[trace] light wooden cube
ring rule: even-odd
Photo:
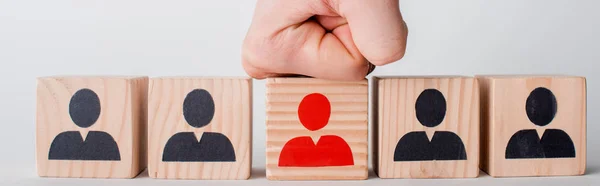
[[[559,176],[580,175],[584,174],[586,166],[586,81],[584,77],[564,76],[478,76],[482,92],[482,155],[481,168],[490,175],[494,177],[548,176]]]
[[[374,169],[380,178],[470,178],[477,177],[479,173],[479,91],[476,79],[468,77],[437,77],[375,77],[373,89],[373,133]]]
[[[94,77],[58,76],[38,78],[37,97],[36,140],[36,154],[38,175],[42,177],[102,178],[133,178],[146,168],[146,143],[145,138],[147,106],[147,95],[148,77]]]
[[[368,173],[368,81],[345,82],[331,81],[309,78],[269,78],[267,82],[266,126],[267,130],[266,175],[269,180],[358,180],[367,179]]]
[[[251,170],[252,126],[252,80],[248,78],[224,78],[182,77],[163,77],[150,79],[149,104],[149,113],[148,117],[149,125],[148,135],[149,145],[149,157],[148,168],[149,176],[153,178],[170,179],[207,179],[218,180],[249,179]]]

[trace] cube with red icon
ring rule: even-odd
[[[267,142],[267,153],[266,174],[268,179],[273,180],[357,180],[366,179],[368,175],[367,159],[368,149],[368,80],[350,82],[344,81],[333,81],[310,78],[272,78],[267,80],[267,106],[266,110]]]

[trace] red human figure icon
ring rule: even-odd
[[[316,145],[310,136],[302,136],[291,139],[284,145],[279,158],[279,167],[312,167],[341,166],[354,165],[354,162],[351,149],[345,140],[338,136],[334,135],[325,135],[320,137]],[[331,105],[328,99],[324,95],[317,93],[306,95],[298,106],[298,117],[303,126],[310,131],[316,131],[321,129],[328,124],[331,113]]]

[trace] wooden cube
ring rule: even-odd
[[[58,76],[38,78],[37,97],[36,140],[36,154],[38,175],[42,177],[104,178],[133,178],[146,168],[146,143],[145,138],[147,106],[147,95],[148,77],[92,77]]]
[[[479,91],[476,79],[468,77],[432,77],[375,77],[373,89],[373,133],[374,169],[380,178],[470,178],[477,177],[479,173]]]
[[[494,177],[549,176],[557,176],[580,175],[584,174],[586,166],[586,81],[584,77],[564,76],[478,76],[482,92],[482,155],[481,168],[490,175]]]
[[[249,179],[251,170],[252,126],[252,80],[248,78],[224,78],[182,77],[164,77],[150,79],[148,128],[149,152],[148,172],[150,177],[165,179],[211,179],[215,180],[234,179]]]
[[[269,78],[267,82],[266,126],[267,130],[266,175],[268,180],[358,180],[367,179],[368,173],[368,80],[349,82],[332,81],[309,78]]]

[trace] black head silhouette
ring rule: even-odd
[[[81,89],[74,94],[71,98],[69,106],[69,113],[72,120],[77,126],[84,128],[90,127],[96,122],[99,117],[101,110],[100,102],[97,94],[93,91],[89,89]]]
[[[185,119],[189,125],[194,127],[199,128],[203,127],[209,124],[213,118],[215,111],[215,106],[214,101],[210,93],[203,89],[196,89],[187,94],[184,100],[183,107],[183,114]]]
[[[556,114],[557,110],[557,102],[556,98],[552,92],[548,88],[540,87],[533,90],[530,94],[526,101],[526,112],[528,117],[530,121],[536,125],[541,126],[545,126],[552,122]]]
[[[415,108],[416,116],[419,122],[423,125],[427,127],[434,127],[440,124],[444,119],[446,112],[446,102],[445,98],[441,92],[435,89],[425,89],[419,96],[416,101]]]

